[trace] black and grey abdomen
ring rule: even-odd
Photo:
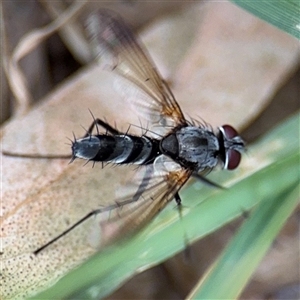
[[[159,153],[159,142],[153,139],[143,136],[140,137],[131,135],[120,134],[118,135],[94,135],[82,138],[74,141],[72,146],[73,158],[80,158],[92,161],[98,161],[109,162],[119,164],[126,164],[130,163],[139,164],[147,164],[152,162]]]

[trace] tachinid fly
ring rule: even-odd
[[[99,62],[116,74],[116,88],[138,116],[147,122],[149,130],[141,136],[120,132],[107,123],[96,118],[84,137],[74,140],[72,144],[72,160],[79,158],[89,161],[119,164],[134,164],[142,166],[138,171],[140,175],[140,180],[134,183],[136,188],[134,193],[121,199],[116,203],[108,207],[98,209],[91,212],[71,227],[45,245],[35,251],[36,254],[89,218],[104,211],[108,211],[131,203],[134,208],[125,213],[122,220],[122,225],[117,228],[112,225],[115,220],[109,220],[99,224],[104,235],[106,231],[114,238],[120,237],[136,230],[148,222],[174,198],[179,206],[181,202],[178,192],[188,179],[193,176],[213,185],[218,186],[203,177],[218,164],[222,164],[224,169],[232,170],[238,167],[244,147],[244,142],[233,127],[226,125],[222,126],[215,132],[206,124],[197,124],[186,120],[179,106],[167,84],[161,77],[130,30],[120,18],[116,18],[110,12],[102,11],[92,15],[88,21],[87,28],[93,49]],[[99,127],[103,128],[107,132],[99,133]],[[92,132],[96,126],[97,133]]]

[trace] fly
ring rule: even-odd
[[[104,10],[92,15],[88,20],[87,29],[91,43],[98,61],[116,75],[116,88],[124,99],[135,111],[139,117],[147,121],[151,129],[141,136],[120,132],[112,126],[100,119],[95,119],[84,137],[72,141],[72,161],[77,158],[95,162],[110,163],[118,165],[127,164],[135,164],[141,166],[138,171],[140,175],[139,180],[135,182],[135,191],[131,196],[122,198],[112,205],[92,211],[59,235],[38,249],[33,253],[37,254],[79,225],[94,215],[132,204],[133,208],[128,208],[122,219],[122,226],[113,226],[114,218],[100,223],[101,230],[104,236],[109,235],[110,239],[115,239],[141,228],[152,219],[174,198],[179,206],[181,202],[179,192],[182,187],[191,176],[195,177],[214,186],[219,186],[203,177],[219,164],[225,169],[232,170],[238,167],[245,146],[244,142],[235,129],[229,125],[223,125],[214,131],[209,125],[187,120],[169,87],[160,75],[131,31],[121,19]],[[98,127],[104,128],[105,133],[100,133]],[[95,126],[98,132],[93,133]],[[156,135],[151,134],[152,130]]]

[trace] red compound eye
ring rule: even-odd
[[[232,126],[228,125],[223,125],[221,128],[224,135],[227,139],[231,139],[239,135],[238,133]]]
[[[224,157],[224,169],[232,170],[236,168],[237,168],[240,163],[241,159],[241,153],[233,148],[235,148],[235,143],[233,139],[240,136],[239,135],[238,133],[232,126],[228,125],[223,125],[220,129],[221,132],[223,136],[224,142],[224,152],[225,150]],[[230,142],[230,140],[232,144],[230,147],[226,145],[226,141]]]
[[[241,159],[241,153],[235,150],[229,149],[228,151],[227,149],[226,155],[224,168],[229,170],[233,170],[233,169],[237,168],[240,163]]]

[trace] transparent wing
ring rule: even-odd
[[[100,215],[100,233],[96,235],[98,240],[100,236],[100,241],[93,241],[92,244],[102,246],[136,231],[145,225],[159,213],[175,196],[191,175],[191,171],[183,168],[162,154],[157,159],[154,164],[144,167],[138,171],[136,177],[132,181],[132,186],[127,186],[127,190],[122,190],[118,193],[124,195],[129,193],[132,196],[124,196],[118,200],[116,204],[111,206],[111,210],[108,216]]]
[[[163,126],[176,126],[186,124],[184,116],[180,108],[168,86],[163,80],[147,56],[131,31],[121,19],[114,16],[109,12],[100,10],[98,13],[92,15],[88,18],[87,29],[96,56],[101,66],[108,67],[115,73],[128,80],[126,83],[124,80],[117,80],[115,85],[117,89],[122,95],[140,115],[152,124]]]

